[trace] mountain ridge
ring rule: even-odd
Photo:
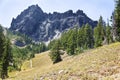
[[[43,10],[37,5],[34,5],[30,6],[26,9],[19,15],[14,19],[14,17],[11,23],[11,27],[9,29],[13,31],[17,31],[24,34],[33,39],[33,41],[37,41],[42,42],[40,41],[47,42],[53,39],[54,39],[55,36],[59,36],[61,35],[61,33],[71,28],[74,28],[75,24],[76,25],[80,27],[84,24],[88,24],[87,23],[91,25],[93,29],[97,24],[97,21],[94,21],[91,19],[81,10],[76,11],[75,13],[71,10],[69,10],[63,13],[56,12],[50,13],[43,12]],[[56,33],[57,31],[58,33]],[[57,34],[59,33],[59,35]]]

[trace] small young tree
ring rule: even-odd
[[[59,40],[57,41],[56,42],[52,48],[51,52],[49,54],[50,57],[53,62],[53,64],[61,61],[62,60],[60,54],[60,41]]]

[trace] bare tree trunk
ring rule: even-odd
[[[32,68],[32,59],[30,59],[30,68]]]

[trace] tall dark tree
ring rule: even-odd
[[[70,34],[71,33],[69,36],[68,41],[67,53],[70,55],[74,55],[75,54],[76,44],[76,35],[75,37],[74,33],[75,35],[74,30],[70,30]]]
[[[84,32],[85,25],[83,25],[78,31],[78,39],[77,43],[78,41],[78,45],[80,48],[84,48],[83,47],[85,43],[85,30]]]
[[[116,4],[114,14],[114,27],[113,25],[114,29],[115,32],[113,33],[117,33],[113,36],[115,36],[115,40],[118,41],[120,41],[120,0],[115,0]]]
[[[1,24],[0,27],[0,78],[4,79],[4,78],[8,77],[8,73],[6,72],[8,72],[9,62],[12,61],[12,57],[10,44],[9,40],[7,40],[3,33],[3,30]]]
[[[84,32],[85,36],[84,34],[85,38],[85,42],[84,46],[86,49],[89,48],[93,48],[94,47],[94,43],[93,32],[92,27],[88,24],[86,24],[84,30]]]
[[[108,24],[110,23],[107,23],[106,30],[106,40],[107,44],[111,44],[109,43],[113,42],[112,31],[111,32],[112,29],[110,25]]]
[[[5,36],[3,34],[3,30],[1,24],[0,26],[0,78],[4,77],[3,76],[3,66],[4,58],[3,58],[5,50]]]
[[[55,63],[56,63],[62,60],[60,54],[60,41],[59,40],[57,41],[56,42],[52,48],[51,52],[49,54],[50,57],[54,64]]]
[[[103,33],[105,33],[104,29],[104,25],[103,20],[101,15],[98,23],[97,25],[98,26],[94,28],[94,37],[95,43],[95,47],[102,46],[102,43],[104,39],[105,34]]]
[[[3,65],[2,74],[2,78],[7,78],[8,76],[8,71],[9,63],[12,62],[12,55],[11,50],[10,41],[7,39],[6,38],[5,49],[3,57]]]

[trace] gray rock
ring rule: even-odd
[[[78,25],[80,27],[84,24],[88,23],[94,28],[96,26],[97,22],[92,20],[88,17],[87,16],[82,10],[79,10],[75,13],[74,14],[72,10],[69,10],[63,13],[54,12],[53,14],[50,13],[48,14],[42,11],[42,9],[37,5],[33,5],[29,7],[27,8],[29,9],[24,10],[21,14],[16,17],[18,18],[13,18],[12,22],[11,23],[11,27],[9,28],[10,30],[19,32],[25,34],[31,38],[35,41],[43,41],[45,42],[50,41],[50,40],[60,36],[62,32],[63,32],[69,29],[75,27],[73,26]],[[59,36],[58,34],[59,32]]]

